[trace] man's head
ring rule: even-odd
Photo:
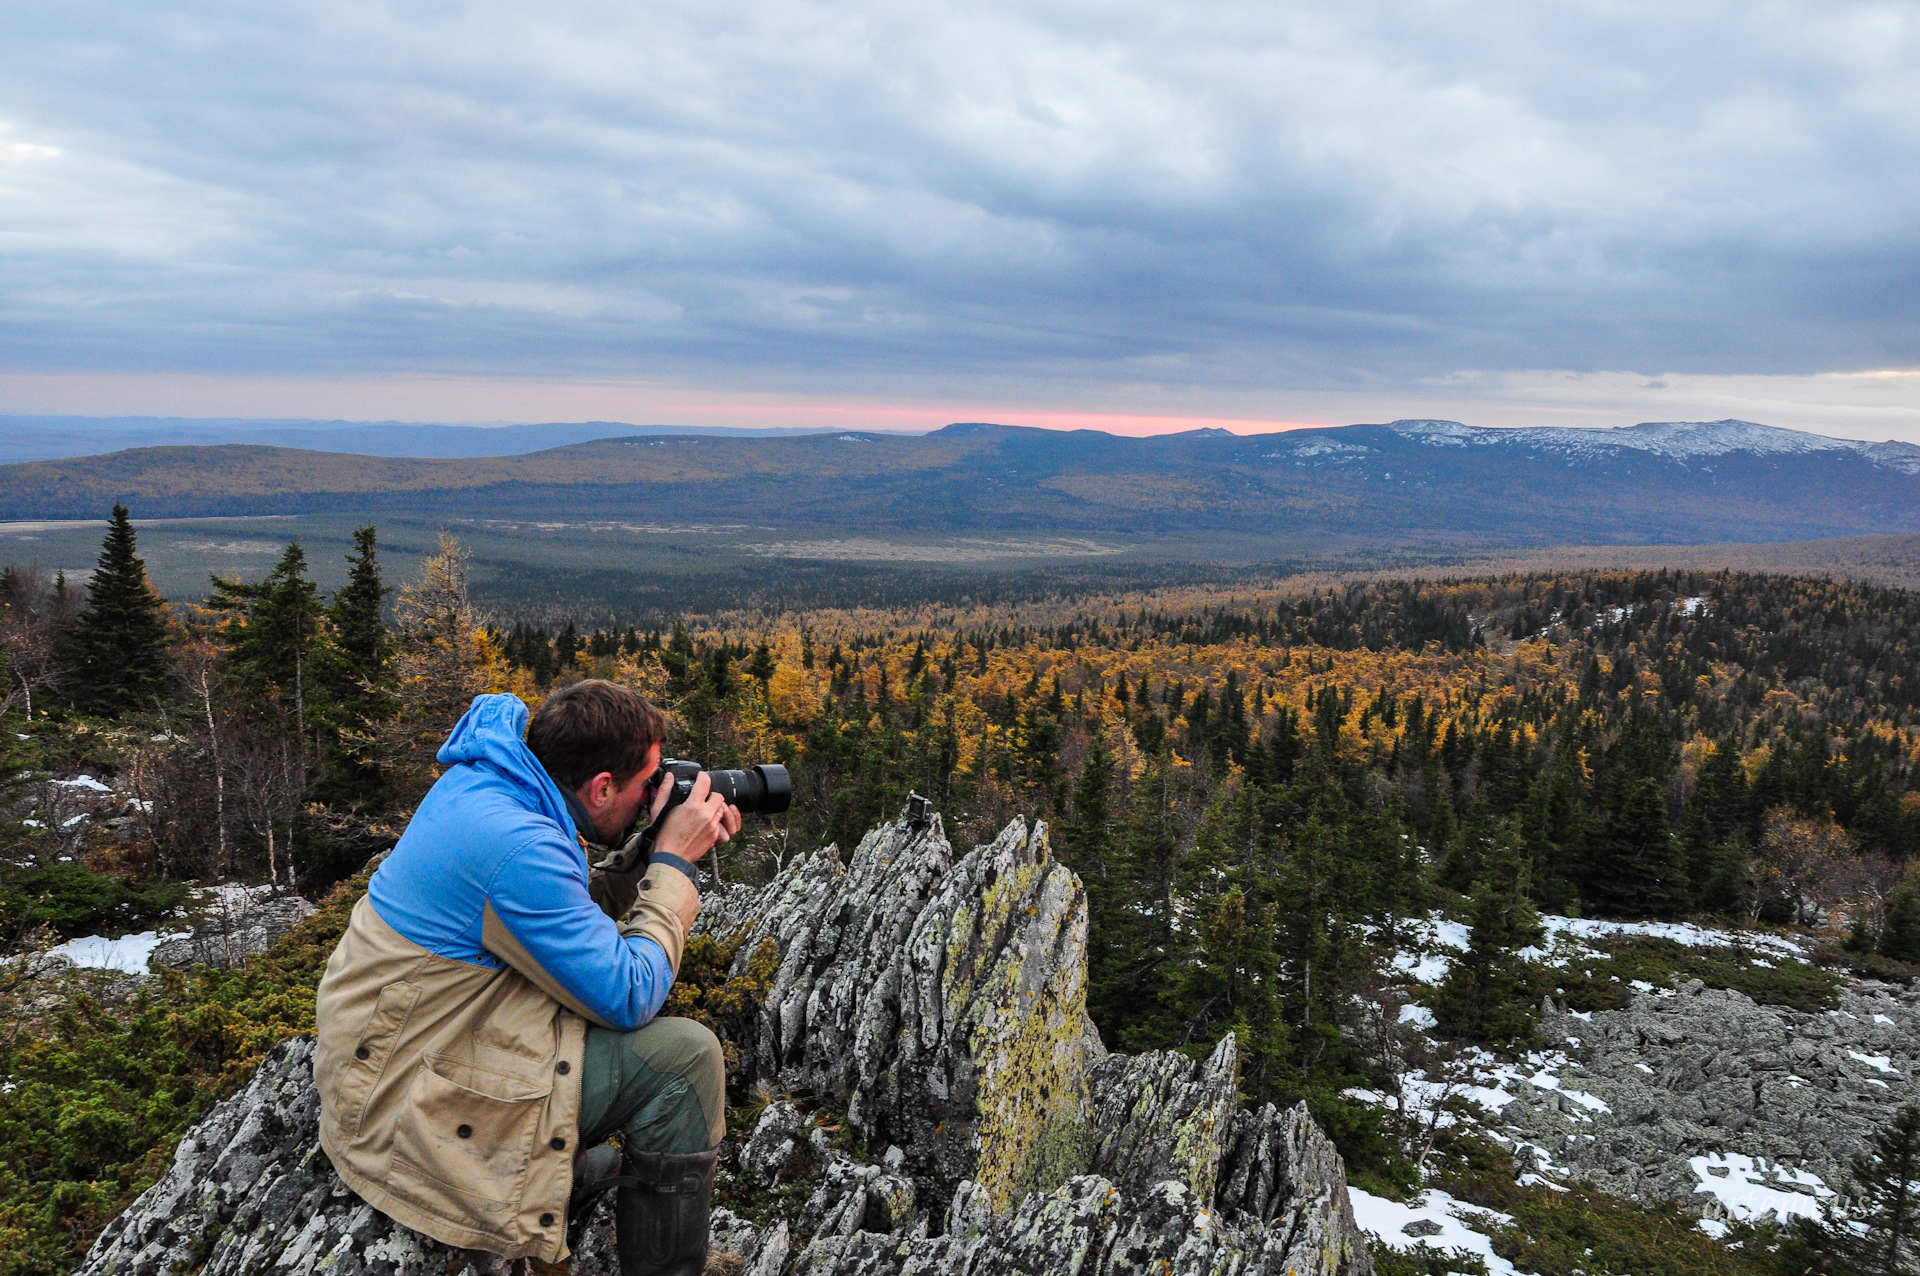
[[[667,716],[635,690],[596,678],[572,684],[551,693],[532,718],[526,744],[560,786],[575,794],[592,819],[596,841],[611,842],[629,828],[648,800],[647,781],[658,766],[661,745],[666,735]]]

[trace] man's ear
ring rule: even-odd
[[[581,795],[584,804],[590,812],[596,813],[606,805],[615,786],[610,772],[602,772],[592,777],[582,786]]]

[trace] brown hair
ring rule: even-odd
[[[665,741],[668,722],[666,714],[635,690],[609,681],[589,679],[560,688],[548,696],[530,721],[526,744],[560,786],[571,791],[601,772],[611,772],[617,784],[625,784],[642,766],[652,745]]]

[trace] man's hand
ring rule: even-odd
[[[711,792],[711,778],[703,772],[694,780],[689,798],[669,814],[655,841],[654,851],[674,854],[690,862],[697,862],[714,846],[729,841],[741,826],[741,814],[720,796]],[[656,819],[670,792],[664,784],[654,798],[653,814]]]

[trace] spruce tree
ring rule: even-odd
[[[1920,961],[1920,900],[1911,886],[1902,886],[1888,899],[1878,947],[1882,954],[1900,961],[1913,962]]]
[[[1506,1045],[1520,1044],[1532,1036],[1535,1019],[1525,988],[1524,968],[1517,952],[1538,942],[1543,932],[1528,899],[1529,874],[1517,821],[1501,827],[1486,844],[1469,911],[1471,930],[1468,951],[1453,961],[1437,998],[1436,1013],[1440,1027],[1451,1035],[1472,1041]]]
[[[59,660],[68,701],[80,712],[111,717],[153,709],[173,679],[168,657],[171,640],[164,604],[147,579],[127,508],[116,502],[96,568],[87,586],[87,604],[61,642]]]
[[[1605,823],[1593,843],[1587,897],[1602,913],[1632,916],[1672,916],[1685,911],[1691,902],[1684,848],[1669,826],[1664,792],[1656,778],[1627,776],[1612,785]]]
[[[323,630],[317,587],[308,577],[304,552],[297,542],[290,542],[269,575],[257,584],[215,576],[208,606],[231,614],[222,631],[232,667],[252,709],[258,712],[270,705],[292,715],[296,730],[304,733],[313,652]]]
[[[1864,1225],[1864,1232],[1852,1231],[1840,1235],[1860,1271],[1879,1276],[1913,1273],[1920,1264],[1920,1162],[1920,1105],[1907,1105],[1873,1136],[1870,1155],[1854,1159],[1850,1222]]]
[[[347,582],[333,595],[325,611],[329,639],[314,652],[315,682],[322,692],[312,714],[319,727],[323,770],[318,786],[323,799],[376,808],[384,798],[383,781],[377,764],[362,758],[354,742],[392,712],[391,672],[392,638],[383,617],[385,597],[391,592],[384,584],[378,558],[375,527],[368,525],[355,530]],[[523,623],[509,642],[511,647],[525,634]]]

